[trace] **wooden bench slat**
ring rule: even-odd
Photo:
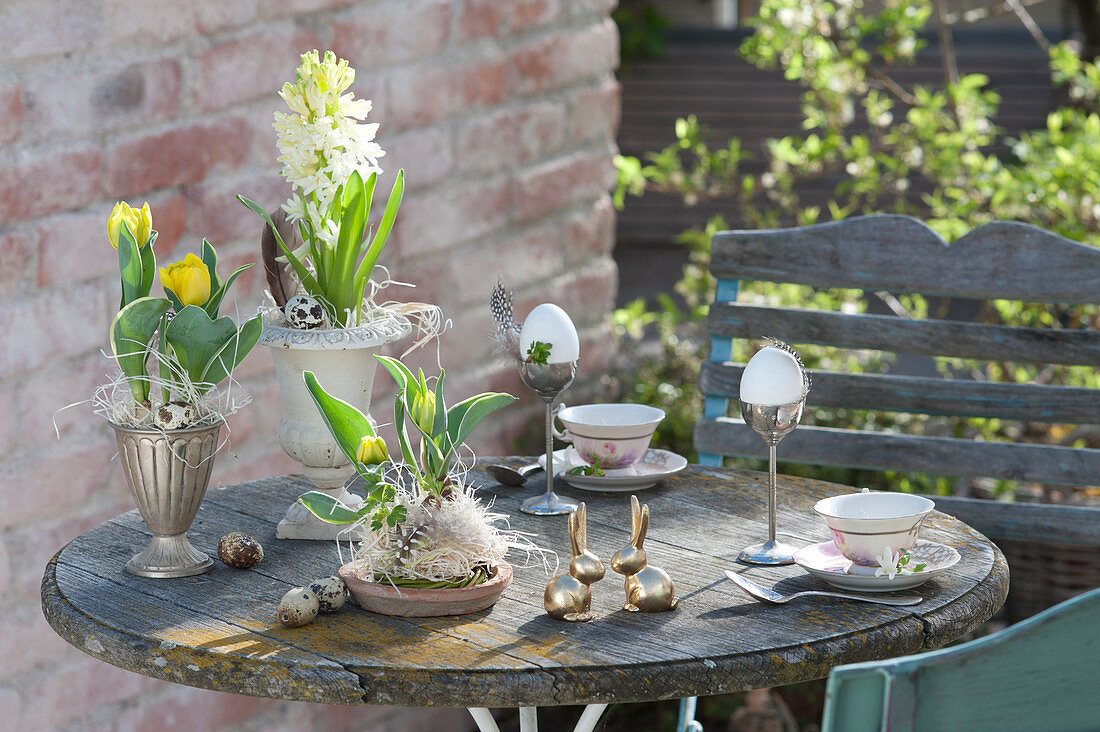
[[[1009,419],[1039,422],[1093,424],[1100,423],[1100,390],[1083,388],[988,382],[880,374],[865,374],[813,371],[813,387],[807,400],[810,405],[922,414]],[[737,400],[744,364],[705,362],[701,370],[700,387],[704,395]]]
[[[1021,222],[993,222],[975,229],[951,245],[917,218],[892,214],[879,214],[794,229],[725,231],[714,236],[710,269],[717,277],[798,283],[819,286],[883,290],[990,299],[1000,298],[1032,302],[1096,302],[1100,289],[1100,250]]]
[[[851,315],[842,313],[767,307],[724,302],[712,304],[707,325],[713,336],[754,339],[763,336],[772,336],[793,343],[810,343],[918,354],[969,358],[1046,363],[1053,361],[1063,364],[1100,365],[1100,331],[1021,328],[939,320],[910,320],[892,316],[867,314]]]
[[[996,541],[1003,538],[1028,541],[1053,541],[1058,543],[1100,546],[1100,508],[1032,503],[1016,503],[950,496],[927,496],[936,503],[936,509],[957,518]]]
[[[1092,485],[1100,480],[1100,450],[1017,443],[981,442],[950,438],[923,437],[864,431],[816,427],[803,425],[784,439],[779,450],[779,460],[789,462],[965,476],[991,476],[1053,484]],[[703,418],[697,422],[694,435],[695,447],[701,452],[766,458],[766,444],[741,421],[730,418]]]

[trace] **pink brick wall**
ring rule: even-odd
[[[455,325],[441,343],[453,395],[489,388],[506,389],[523,397],[522,405],[484,431],[476,445],[482,453],[503,452],[540,409],[509,366],[491,358],[486,297],[499,274],[516,290],[519,315],[546,299],[565,305],[582,331],[582,368],[572,401],[591,396],[612,355],[607,321],[618,279],[612,259],[611,158],[618,119],[617,32],[608,17],[615,0],[4,0],[0,9],[0,320],[5,325],[0,367],[0,718],[4,729],[454,729],[466,725],[463,715],[335,708],[260,700],[169,685],[115,669],[70,648],[47,627],[39,609],[39,581],[48,558],[75,535],[131,507],[108,428],[83,405],[63,412],[52,425],[54,409],[87,398],[106,373],[107,328],[118,299],[116,261],[105,240],[104,223],[115,199],[152,203],[162,264],[197,249],[203,235],[214,241],[227,267],[256,258],[260,225],[233,197],[239,191],[272,208],[288,194],[277,173],[271,113],[282,105],[274,93],[292,73],[301,50],[331,48],[358,68],[357,94],[373,99],[388,171],[405,167],[408,187],[395,235],[382,259],[396,278],[419,283],[419,290],[399,297],[439,303]],[[270,358],[260,347],[238,373],[255,402],[232,420],[232,449],[218,457],[215,485],[294,470],[274,441],[280,409]],[[252,274],[241,279],[234,292],[241,313],[261,303],[262,281]],[[378,397],[390,388],[380,376]],[[434,363],[434,352],[416,360]]]

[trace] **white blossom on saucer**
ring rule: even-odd
[[[901,559],[901,553],[892,551],[891,547],[887,545],[884,549],[883,555],[874,557],[880,566],[875,572],[876,577],[888,576],[891,581],[899,573],[905,573],[904,570],[899,570],[898,564]]]

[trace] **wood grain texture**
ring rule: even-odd
[[[417,706],[520,706],[635,701],[727,692],[823,677],[838,663],[891,657],[941,645],[983,622],[1003,603],[1009,579],[1002,555],[988,540],[953,518],[934,513],[923,536],[955,546],[964,558],[955,570],[917,590],[926,600],[915,608],[891,608],[824,599],[767,607],[737,594],[721,576],[742,547],[766,533],[766,476],[749,471],[694,466],[638,496],[651,506],[652,520],[646,547],[651,562],[670,572],[682,602],[675,612],[651,615],[624,612],[622,578],[612,573],[592,589],[596,622],[573,625],[551,620],[541,606],[547,572],[514,556],[515,582],[491,610],[458,618],[391,619],[350,607],[295,630],[281,627],[274,610],[284,591],[335,571],[341,561],[334,543],[274,540],[274,524],[292,498],[308,489],[302,477],[275,478],[210,490],[189,535],[196,546],[211,553],[223,534],[243,530],[264,544],[265,560],[248,571],[217,565],[207,576],[155,581],[125,574],[123,563],[145,543],[148,531],[135,511],[122,515],[74,540],[50,562],[43,580],[43,610],[59,635],[95,657],[143,674],[190,685],[279,698],[346,704],[368,703]],[[517,512],[519,501],[544,489],[543,481],[530,479],[523,490],[498,488],[483,472],[470,474],[518,530],[533,532],[538,543],[569,559],[565,517],[532,517]],[[779,528],[802,544],[829,539],[810,508],[817,499],[850,489],[817,481],[781,477]],[[629,495],[584,492],[561,485],[560,491],[588,502],[589,545],[606,563],[629,538]],[[820,586],[798,567],[750,568],[750,577],[785,590]]]
[[[855,374],[814,370],[813,387],[807,398],[807,405],[925,414],[1010,419],[1038,422],[1093,424],[1100,418],[1100,389],[986,382],[870,373]],[[708,361],[702,365],[699,389],[708,396],[737,400],[744,364]]]
[[[842,466],[960,476],[990,476],[1055,484],[1090,485],[1100,474],[1100,450],[1020,443],[988,442],[950,438],[917,436],[862,430],[801,426],[784,439],[779,450],[779,459],[787,462]],[[695,424],[694,443],[698,451],[726,455],[766,457],[767,453],[763,441],[740,420],[731,418],[703,418]]]
[[[793,229],[726,231],[714,236],[710,271],[722,278],[799,283],[820,286],[908,292],[987,299],[1001,298],[1034,302],[1095,302],[1100,288],[1100,251],[1025,223],[1004,221],[985,224],[950,245],[917,218],[892,214],[877,214]]]
[[[805,343],[824,344],[850,348],[865,348],[892,352],[996,360],[1100,366],[1100,331],[1025,328],[939,320],[909,320],[892,316],[868,314],[851,315],[835,312],[769,307],[722,302],[711,305],[707,325],[713,336],[754,339],[766,334],[794,344]]]

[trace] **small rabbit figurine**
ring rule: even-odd
[[[671,578],[663,569],[648,564],[643,545],[649,525],[649,505],[640,506],[636,495],[631,495],[631,517],[632,527],[630,544],[617,552],[612,559],[612,570],[626,576],[625,589],[627,601],[623,609],[633,612],[660,612],[674,609],[678,603]]]
[[[557,575],[547,584],[544,594],[544,607],[551,617],[572,622],[585,622],[594,619],[595,615],[591,610],[591,585],[604,577],[605,569],[598,557],[587,549],[586,524],[586,506],[583,502],[568,516],[570,541],[573,555],[568,572]]]

